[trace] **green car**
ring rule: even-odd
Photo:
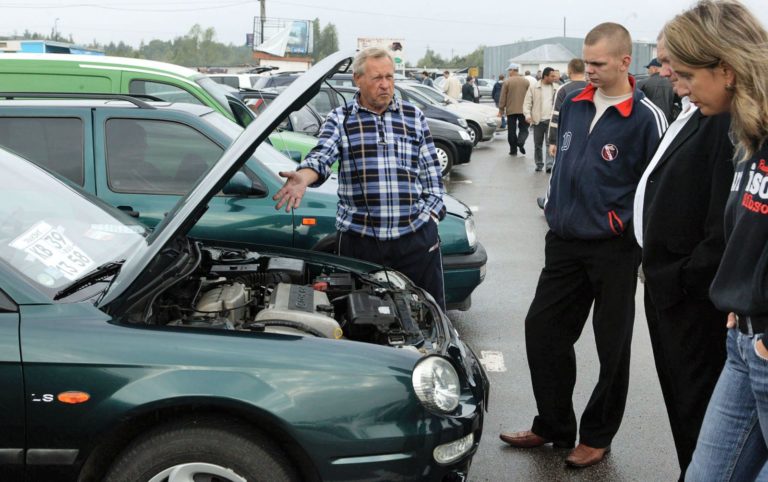
[[[207,107],[189,104],[146,103],[127,96],[124,100],[99,100],[82,96],[86,99],[0,100],[0,145],[63,176],[112,205],[131,213],[148,226],[156,226],[175,204],[216,161],[224,150],[242,133],[242,128]],[[276,172],[295,169],[295,163],[265,145],[241,169],[258,188],[258,192],[239,196],[217,195],[191,234],[202,239],[255,242],[331,252],[334,246],[336,206],[338,201],[336,180],[332,179],[319,188],[308,191],[305,204],[290,214],[276,211],[271,197],[284,183]],[[440,224],[447,305],[451,308],[463,309],[470,307],[472,291],[483,281],[487,256],[475,236],[474,223],[470,210],[455,199],[446,196],[448,215]],[[269,138],[288,136],[288,132],[277,132]],[[38,94],[47,98],[54,94]]]
[[[190,480],[242,481],[465,480],[480,439],[489,385],[479,361],[429,295],[396,272],[356,260],[322,253],[232,240],[225,242],[199,241],[187,235],[219,197],[236,212],[248,196],[263,196],[268,185],[251,178],[248,166],[264,153],[280,155],[263,141],[291,108],[291,102],[315,91],[326,76],[350,64],[349,54],[335,54],[316,66],[237,138],[184,197],[178,197],[152,231],[124,211],[114,208],[72,182],[6,150],[0,149],[0,381],[0,473],[3,481],[109,481],[120,482]],[[59,138],[56,151],[72,155],[94,147],[81,144],[72,125],[69,139]],[[98,167],[89,166],[81,173],[84,185],[98,188]],[[266,222],[251,226],[251,234],[274,227]],[[123,120],[143,110],[124,108]],[[78,106],[71,106],[71,119],[80,120]],[[50,132],[36,131],[41,140]]]

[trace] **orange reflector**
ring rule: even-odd
[[[317,224],[317,220],[314,218],[303,218],[302,220],[302,224],[305,225],[315,225]]]
[[[90,396],[88,393],[76,391],[69,391],[58,394],[57,398],[59,402],[70,404],[76,404],[83,403],[89,400]]]

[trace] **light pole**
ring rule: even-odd
[[[54,32],[53,39],[56,40],[57,40],[58,36],[58,23],[60,19],[60,18],[56,17],[54,23]]]

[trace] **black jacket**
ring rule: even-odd
[[[676,116],[675,107],[675,95],[670,81],[666,78],[662,77],[657,73],[638,83],[638,88],[643,91],[652,102],[663,111],[666,116],[669,123],[673,121]]]
[[[649,291],[656,307],[661,310],[671,307],[687,296],[696,299],[707,299],[709,286],[718,268],[725,244],[723,216],[733,176],[733,148],[728,136],[730,117],[726,114],[706,118],[697,110],[669,146],[649,177],[646,187],[643,210],[643,240],[642,263]]]
[[[462,86],[462,98],[463,100],[474,101],[474,89],[473,85],[468,82]]]
[[[768,331],[768,160],[768,144],[764,143],[762,147],[751,159],[738,163],[725,213],[726,246],[722,261],[711,287],[710,294],[713,303],[722,311],[735,313],[741,317],[749,316],[755,333],[764,333]]]

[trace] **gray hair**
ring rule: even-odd
[[[389,58],[394,68],[394,60],[391,54],[388,50],[377,47],[368,47],[358,52],[353,61],[352,66],[352,70],[353,74],[358,75],[364,74],[365,63],[370,58],[378,59],[383,58]]]

